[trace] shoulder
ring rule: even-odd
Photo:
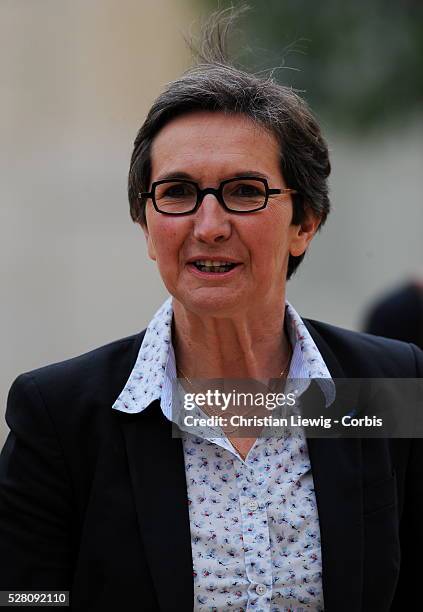
[[[92,380],[92,377],[109,376],[111,367],[116,374],[116,370],[123,370],[131,364],[136,359],[145,331],[116,340],[69,359],[47,365],[22,374],[23,377],[31,377],[42,383],[55,384],[53,383],[64,382],[77,378],[80,381],[82,376],[86,381]]]
[[[377,336],[371,334],[353,331],[322,322],[310,319],[303,319],[317,346],[325,358],[324,353],[329,351],[337,360],[347,376],[401,377],[418,377],[423,376],[423,352],[415,345],[400,341]]]
[[[10,477],[14,474],[18,484],[23,483],[26,498],[32,490],[37,497],[33,504],[39,503],[44,490],[50,489],[52,496],[63,489],[63,495],[75,495],[75,507],[85,508],[95,472],[98,459],[103,448],[108,453],[112,452],[114,461],[118,463],[124,452],[121,441],[121,431],[117,424],[112,406],[125,383],[136,359],[144,334],[141,333],[114,341],[73,358],[23,373],[16,378],[9,392],[6,413],[6,421],[10,429],[0,461],[11,464]]]
[[[52,418],[60,416],[66,420],[77,416],[81,411],[86,412],[88,406],[90,413],[96,412],[104,405],[111,406],[123,387],[135,363],[145,332],[119,339],[69,359],[41,367],[21,374],[15,379],[9,392],[8,405],[18,405],[17,399],[37,402],[41,402],[51,414]]]

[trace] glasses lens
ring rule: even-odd
[[[195,186],[189,183],[182,181],[166,181],[155,186],[155,198],[156,204],[160,211],[167,213],[173,213],[175,214],[188,212],[195,207],[197,198],[197,191]]]
[[[260,208],[264,205],[266,198],[266,191],[265,184],[259,180],[255,179],[234,179],[224,185],[223,192],[223,198],[228,208],[235,211],[251,211]]]

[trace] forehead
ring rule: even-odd
[[[158,180],[169,173],[181,171],[190,173],[200,179],[210,177],[223,179],[234,173],[241,171],[257,171],[273,176],[280,173],[280,147],[275,135],[243,115],[228,115],[221,112],[200,111],[177,117],[164,126],[154,139],[151,152],[152,172],[152,180]]]

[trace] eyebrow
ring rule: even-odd
[[[162,180],[177,179],[188,180],[197,182],[194,176],[184,171],[176,171],[174,172],[167,172],[158,176],[154,182]],[[269,176],[261,172],[257,171],[244,170],[240,170],[231,174],[226,177],[227,179],[231,178],[244,177],[256,177],[263,178],[269,181]],[[226,180],[225,178],[220,180]]]

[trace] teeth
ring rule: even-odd
[[[219,261],[203,260],[198,260],[194,262],[196,263],[194,264],[203,266],[212,267],[218,267],[227,265],[231,265],[232,262]]]
[[[209,271],[210,272],[219,273],[226,272],[233,268],[236,264],[229,262],[220,261],[202,260],[198,260],[192,263],[201,271],[205,272]]]

